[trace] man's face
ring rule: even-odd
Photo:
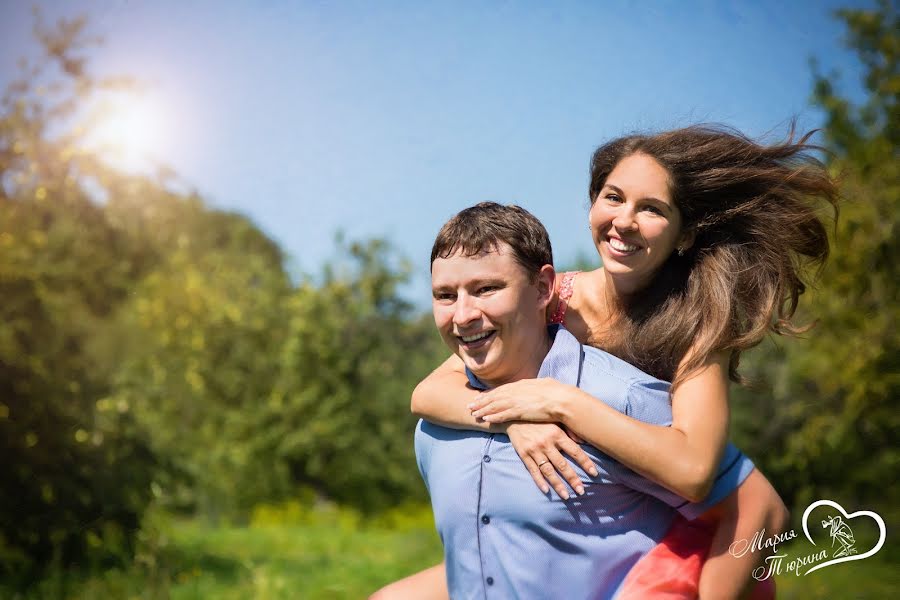
[[[547,351],[545,311],[551,295],[554,274],[552,266],[544,265],[535,282],[516,261],[509,246],[502,242],[496,250],[467,257],[458,252],[447,258],[437,258],[432,265],[433,313],[436,325],[448,346],[482,382],[492,387],[522,378],[535,376]]]

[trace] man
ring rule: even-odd
[[[713,490],[705,502],[692,504],[640,476],[595,449],[588,449],[600,474],[592,477],[575,465],[586,492],[568,500],[540,493],[505,434],[451,429],[420,420],[415,437],[417,460],[432,499],[436,522],[445,550],[447,587],[452,598],[609,598],[619,592],[628,572],[665,535],[677,511],[692,520],[733,492],[754,468],[735,447],[729,447]],[[617,409],[643,421],[663,425],[671,423],[667,384],[604,352],[581,344],[563,328],[545,326],[546,307],[552,296],[554,277],[549,239],[540,221],[519,207],[486,203],[462,211],[440,230],[432,252],[433,309],[436,324],[448,346],[463,359],[471,386],[486,389],[524,378],[551,377],[579,387]],[[409,579],[423,586],[443,575],[439,566]],[[397,587],[381,597],[399,597],[404,592]],[[759,521],[739,527],[744,534]]]

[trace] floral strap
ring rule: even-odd
[[[564,273],[558,286],[558,300],[556,308],[550,318],[550,323],[559,324],[563,324],[568,304],[574,290],[575,277],[580,272],[576,271]]]

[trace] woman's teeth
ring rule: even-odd
[[[609,243],[612,248],[618,251],[623,252],[632,252],[638,249],[638,245],[630,244],[616,238],[609,238]]]

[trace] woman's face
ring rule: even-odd
[[[646,287],[677,246],[687,247],[690,241],[681,232],[682,217],[672,198],[669,186],[669,173],[661,164],[647,154],[637,153],[623,158],[610,173],[592,206],[589,217],[594,240],[605,270],[612,279],[617,290],[624,293],[631,293]]]

